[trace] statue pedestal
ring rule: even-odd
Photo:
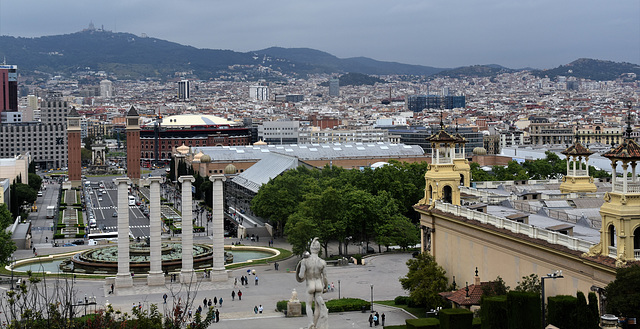
[[[287,304],[287,317],[298,317],[302,316],[302,312],[301,303],[298,301],[289,301]]]

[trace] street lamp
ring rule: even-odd
[[[563,278],[562,272],[561,270],[557,270],[552,273],[549,273],[545,276],[541,277],[541,283],[542,305],[542,328],[545,328],[545,320],[546,322],[545,315],[545,289],[544,280],[547,279],[552,279]]]
[[[338,289],[339,299],[341,299],[340,294],[340,289],[341,285],[340,284],[340,280],[338,280]]]
[[[15,258],[12,254],[11,259],[11,290],[14,290],[14,266]]]
[[[375,312],[374,311],[373,304],[373,295],[374,285],[372,284],[370,285],[371,291],[371,313]]]

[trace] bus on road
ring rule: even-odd
[[[136,205],[136,201],[134,196],[128,196],[128,202],[129,206],[134,206]]]
[[[47,206],[46,211],[46,217],[49,218],[54,218],[55,216],[55,206]]]

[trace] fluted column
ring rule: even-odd
[[[133,287],[133,280],[130,272],[129,241],[129,216],[128,193],[128,185],[131,181],[125,177],[115,178],[115,180],[117,187],[117,211],[118,217],[117,221],[118,243],[118,269],[115,282],[115,287],[120,288]]]
[[[178,181],[182,184],[182,228],[181,232],[182,240],[182,267],[180,275],[182,283],[188,284],[196,281],[196,276],[193,267],[193,225],[192,202],[192,182],[195,181],[194,177],[189,175],[178,177]]]
[[[165,281],[164,274],[162,270],[161,234],[161,216],[160,187],[161,177],[152,177],[147,180],[150,182],[150,262],[150,270],[147,279],[149,285],[164,285]]]
[[[224,195],[223,183],[226,179],[224,175],[219,174],[217,175],[211,175],[209,178],[212,183],[213,206],[212,211],[213,257],[213,266],[211,278],[211,281],[226,281],[228,277],[224,265],[224,217],[223,213]]]

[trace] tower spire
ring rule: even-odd
[[[631,101],[627,101],[626,103],[627,107],[627,123],[626,136],[627,138],[631,138],[632,129],[631,126],[631,113],[632,103]]]

